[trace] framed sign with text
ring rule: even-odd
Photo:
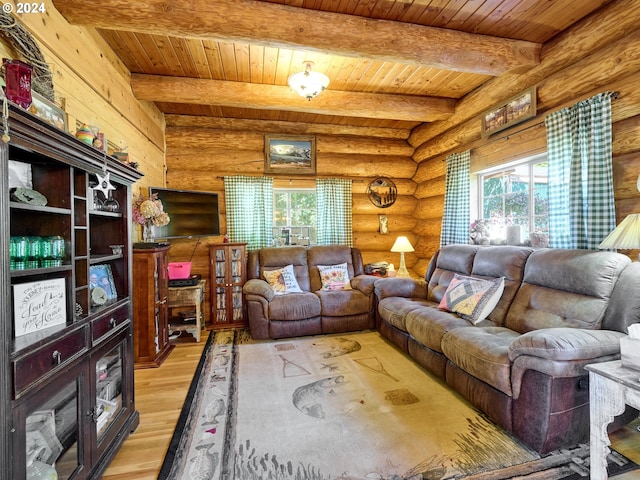
[[[15,337],[38,331],[54,326],[66,323],[66,309],[65,278],[45,280],[13,285],[14,301],[14,317]]]

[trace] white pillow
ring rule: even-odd
[[[265,279],[275,291],[275,295],[282,295],[292,293],[302,293],[294,273],[293,265],[289,265],[275,270],[263,271],[263,275]]]
[[[457,313],[463,318],[475,325],[483,320],[493,311],[500,299],[504,290],[504,276],[493,280],[488,280],[464,276],[455,274],[448,287],[439,305],[439,308],[449,311]]]
[[[351,288],[348,270],[346,262],[341,264],[328,266],[318,265],[318,268],[322,284],[322,290],[330,291],[333,290],[350,290]]]

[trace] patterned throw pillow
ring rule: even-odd
[[[302,293],[295,276],[293,268],[293,265],[288,265],[280,269],[267,271],[263,271],[263,275],[265,279],[275,291],[275,295],[282,295],[292,293]]]
[[[488,280],[463,276],[455,274],[448,287],[439,305],[439,308],[452,312],[458,313],[461,317],[475,325],[484,319],[493,311],[501,297],[504,290],[504,276],[493,280]]]
[[[318,265],[318,268],[322,284],[322,290],[350,290],[351,288],[347,265],[347,263],[337,264],[339,265],[326,266]]]

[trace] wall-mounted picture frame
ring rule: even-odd
[[[316,171],[316,142],[314,136],[285,136],[271,135],[267,134],[265,137],[265,163],[264,172],[270,174],[307,175],[315,175]]]
[[[481,133],[482,137],[487,137],[494,133],[501,131],[536,116],[536,87],[531,88],[507,100],[482,113],[482,120]]]
[[[13,285],[14,327],[15,337],[17,337],[58,325],[66,324],[66,286],[64,277],[55,279],[43,280]]]
[[[68,131],[67,126],[67,113],[61,108],[36,92],[32,91],[32,102],[29,107],[28,111],[52,125],[64,131]]]
[[[90,266],[90,289],[97,287],[102,288],[106,293],[106,300],[117,298],[117,291],[110,264],[99,264]]]

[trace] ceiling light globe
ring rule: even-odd
[[[312,72],[311,69],[313,62],[305,62],[305,71],[292,74],[288,79],[288,85],[301,96],[309,100],[315,97],[324,91],[329,84],[330,80],[328,76],[318,72]]]

